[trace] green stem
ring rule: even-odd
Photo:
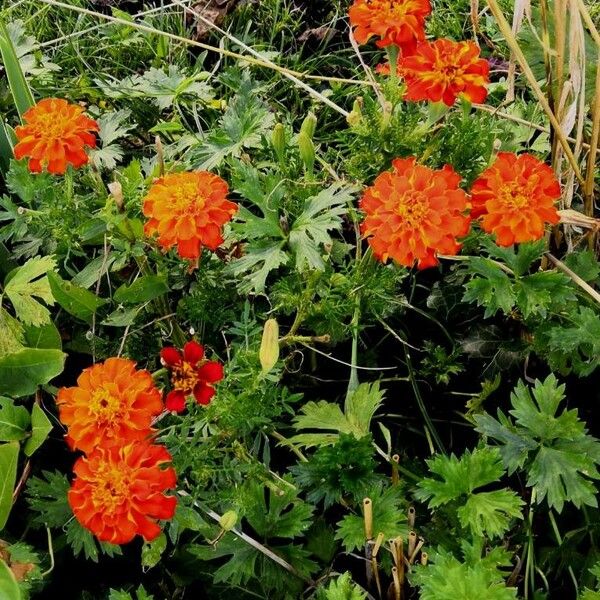
[[[399,49],[396,45],[391,45],[386,48],[390,66],[390,79],[392,83],[396,84],[398,80],[398,72],[397,74],[398,60]]]
[[[404,345],[405,360],[408,368],[409,376],[417,404],[425,422],[425,424],[433,440],[442,454],[446,454],[445,448],[429,415],[418,386],[415,376],[410,355],[406,346]]]
[[[559,546],[559,548],[562,544],[562,537],[558,528],[554,514],[553,510],[551,508],[548,514],[553,530],[556,539]],[[579,597],[578,587],[578,583],[573,570],[571,566],[569,566],[568,571],[572,580],[575,590],[575,597]]]

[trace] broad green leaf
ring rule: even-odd
[[[105,304],[105,300],[100,298],[91,292],[61,279],[57,274],[50,272],[48,278],[53,296],[60,306],[70,314],[91,324],[93,316],[99,307]]]
[[[35,298],[42,300],[48,305],[52,305],[54,300],[46,274],[57,266],[55,261],[51,256],[30,258],[25,264],[9,274],[6,278],[4,292],[11,302],[17,317],[26,325],[38,326],[49,322],[50,311]]]
[[[115,302],[126,304],[138,304],[147,302],[159,297],[167,293],[169,289],[167,284],[166,277],[158,275],[147,275],[139,278],[130,285],[125,284],[119,287],[115,292],[113,298]]]
[[[41,326],[35,327],[29,326],[24,328],[25,343],[27,347],[31,348],[62,349],[62,341],[60,333],[52,321]]]
[[[0,307],[0,358],[8,354],[16,352],[23,348],[24,340],[24,329],[21,323],[20,323],[10,315],[7,311]]]
[[[3,600],[21,600],[22,596],[20,588],[12,571],[4,560],[0,559],[0,598]]]
[[[152,568],[158,564],[164,551],[165,551],[167,544],[167,539],[165,533],[160,533],[160,535],[152,541],[143,545],[142,549],[141,558],[142,566],[146,568]]]
[[[44,442],[53,428],[52,424],[42,408],[36,403],[33,406],[31,417],[31,421],[32,431],[31,436],[24,445],[24,452],[27,457],[31,456]]]
[[[0,20],[0,53],[15,105],[21,118],[25,112],[35,104],[33,95],[24,74],[6,26],[4,22]]]
[[[118,309],[109,314],[105,319],[101,321],[101,324],[105,326],[116,327],[125,327],[133,324],[142,308],[143,307],[134,307],[126,309]]]
[[[12,507],[12,498],[13,492],[16,482],[17,468],[19,449],[19,444],[16,440],[15,441],[0,445],[0,531],[4,528]]]
[[[15,405],[13,400],[8,398],[0,397],[0,442],[19,441],[27,437],[28,432],[31,419],[29,413],[25,407]]]
[[[26,396],[34,393],[39,385],[47,383],[62,372],[66,355],[58,350],[24,348],[18,352],[6,355],[0,358],[0,394],[5,394],[12,397]]]

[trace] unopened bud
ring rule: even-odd
[[[115,181],[108,184],[108,188],[111,196],[113,199],[118,210],[121,212],[123,211],[124,203],[122,187],[119,182]]]
[[[305,134],[312,140],[316,131],[317,122],[317,118],[315,114],[310,111],[303,122],[301,126],[300,132]]]
[[[283,163],[285,155],[286,143],[285,128],[282,123],[277,123],[274,127],[272,134],[271,141],[276,154],[279,161]]]
[[[276,364],[279,358],[279,327],[276,319],[270,319],[265,322],[259,353],[259,358],[263,373],[267,373],[271,371]]]
[[[300,132],[298,135],[298,144],[301,158],[303,162],[307,173],[312,174],[314,166],[315,158],[315,149],[314,145],[312,141],[307,134]]]
[[[362,97],[358,97],[354,102],[352,111],[347,117],[347,121],[349,125],[353,127],[357,125],[361,122],[363,117],[362,113],[363,101]]]
[[[224,531],[229,531],[233,529],[237,523],[238,517],[237,513],[234,511],[227,511],[221,516],[219,520],[219,524]]]

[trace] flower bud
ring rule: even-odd
[[[280,162],[284,161],[286,145],[285,129],[283,123],[277,123],[274,127],[271,138],[271,142],[276,153],[277,157]]]
[[[315,147],[310,137],[306,133],[300,132],[298,135],[298,144],[301,158],[304,164],[307,173],[312,174],[315,160]]]
[[[315,114],[310,111],[303,122],[301,126],[300,132],[306,134],[308,138],[312,140],[316,131],[317,122],[317,118]]]
[[[235,526],[238,520],[238,514],[234,511],[227,511],[220,517],[219,524],[224,531],[228,531],[232,530]]]
[[[263,373],[267,373],[271,371],[279,359],[279,328],[276,319],[270,319],[265,322],[259,354],[259,358]]]

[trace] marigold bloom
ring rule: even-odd
[[[109,358],[103,363],[99,363],[84,370],[78,378],[76,387],[60,388],[57,398],[60,419],[68,428],[67,441],[71,448],[89,452],[99,445],[107,442],[120,441],[142,440],[150,435],[153,431],[151,427],[152,418],[162,412],[163,406],[160,391],[155,387],[151,374],[144,370],[136,370],[134,361],[118,358]]]
[[[543,236],[545,223],[557,224],[560,218],[554,204],[561,194],[560,185],[552,169],[532,155],[501,152],[491,167],[484,171],[474,183],[471,190],[472,200],[472,218],[482,217],[481,224],[483,230],[496,236],[496,243],[501,246],[538,240]]]
[[[176,245],[179,255],[183,258],[194,260],[199,258],[203,245],[213,251],[223,242],[222,231],[223,225],[230,220],[237,210],[237,205],[227,200],[228,186],[226,182],[216,175],[206,172],[186,172],[166,175],[154,182],[144,200],[143,214],[150,219],[145,226],[145,232],[148,237],[158,233],[158,243],[165,251]]]
[[[69,163],[76,169],[89,162],[85,147],[95,148],[96,144],[95,132],[99,131],[98,123],[84,114],[84,110],[81,106],[68,103],[65,99],[47,98],[42,100],[23,114],[24,125],[15,127],[15,133],[19,141],[14,148],[15,159],[29,158],[28,166],[31,172],[40,173],[45,167],[49,173],[64,174]]]
[[[384,262],[391,258],[401,265],[412,267],[416,261],[418,268],[422,269],[438,264],[437,253],[455,255],[461,247],[456,238],[467,234],[471,218],[465,214],[468,204],[468,196],[458,187],[461,178],[449,165],[438,171],[416,163],[415,157],[393,160],[393,170],[379,175],[372,186],[366,190],[360,202],[360,208],[367,214],[361,226],[362,235],[367,238],[375,256]]]
[[[393,45],[399,46],[405,55],[413,52],[418,41],[424,40],[424,21],[431,11],[431,6],[429,0],[355,0],[349,11],[350,24],[354,29],[354,37],[359,44],[365,44],[373,36],[378,37],[377,46],[382,47]]]
[[[213,384],[223,379],[223,367],[218,361],[209,361],[204,358],[204,350],[203,346],[194,341],[190,341],[183,347],[183,353],[173,347],[166,347],[161,352],[161,358],[163,362],[171,371],[171,378],[172,390],[166,397],[166,408],[171,411],[180,412],[184,410],[186,398],[193,394],[198,404],[207,405],[215,394]]]
[[[474,43],[469,41],[455,42],[445,39],[439,39],[432,42],[419,43],[414,54],[402,58],[398,66],[399,72],[404,79],[407,87],[405,99],[413,101],[428,100],[432,102],[442,102],[448,106],[452,106],[458,96],[463,96],[471,102],[479,103],[484,101],[487,95],[487,86],[489,82],[489,64],[487,60],[480,58],[480,48]]]
[[[172,519],[177,502],[175,496],[168,496],[163,493],[176,486],[176,474],[172,467],[162,468],[171,461],[171,456],[165,447],[144,441],[125,444],[100,445],[87,456],[77,459],[73,469],[76,476],[68,493],[68,501],[77,520],[101,541],[117,544],[124,544],[130,541],[139,533],[147,542],[157,537],[161,530],[155,519]]]

